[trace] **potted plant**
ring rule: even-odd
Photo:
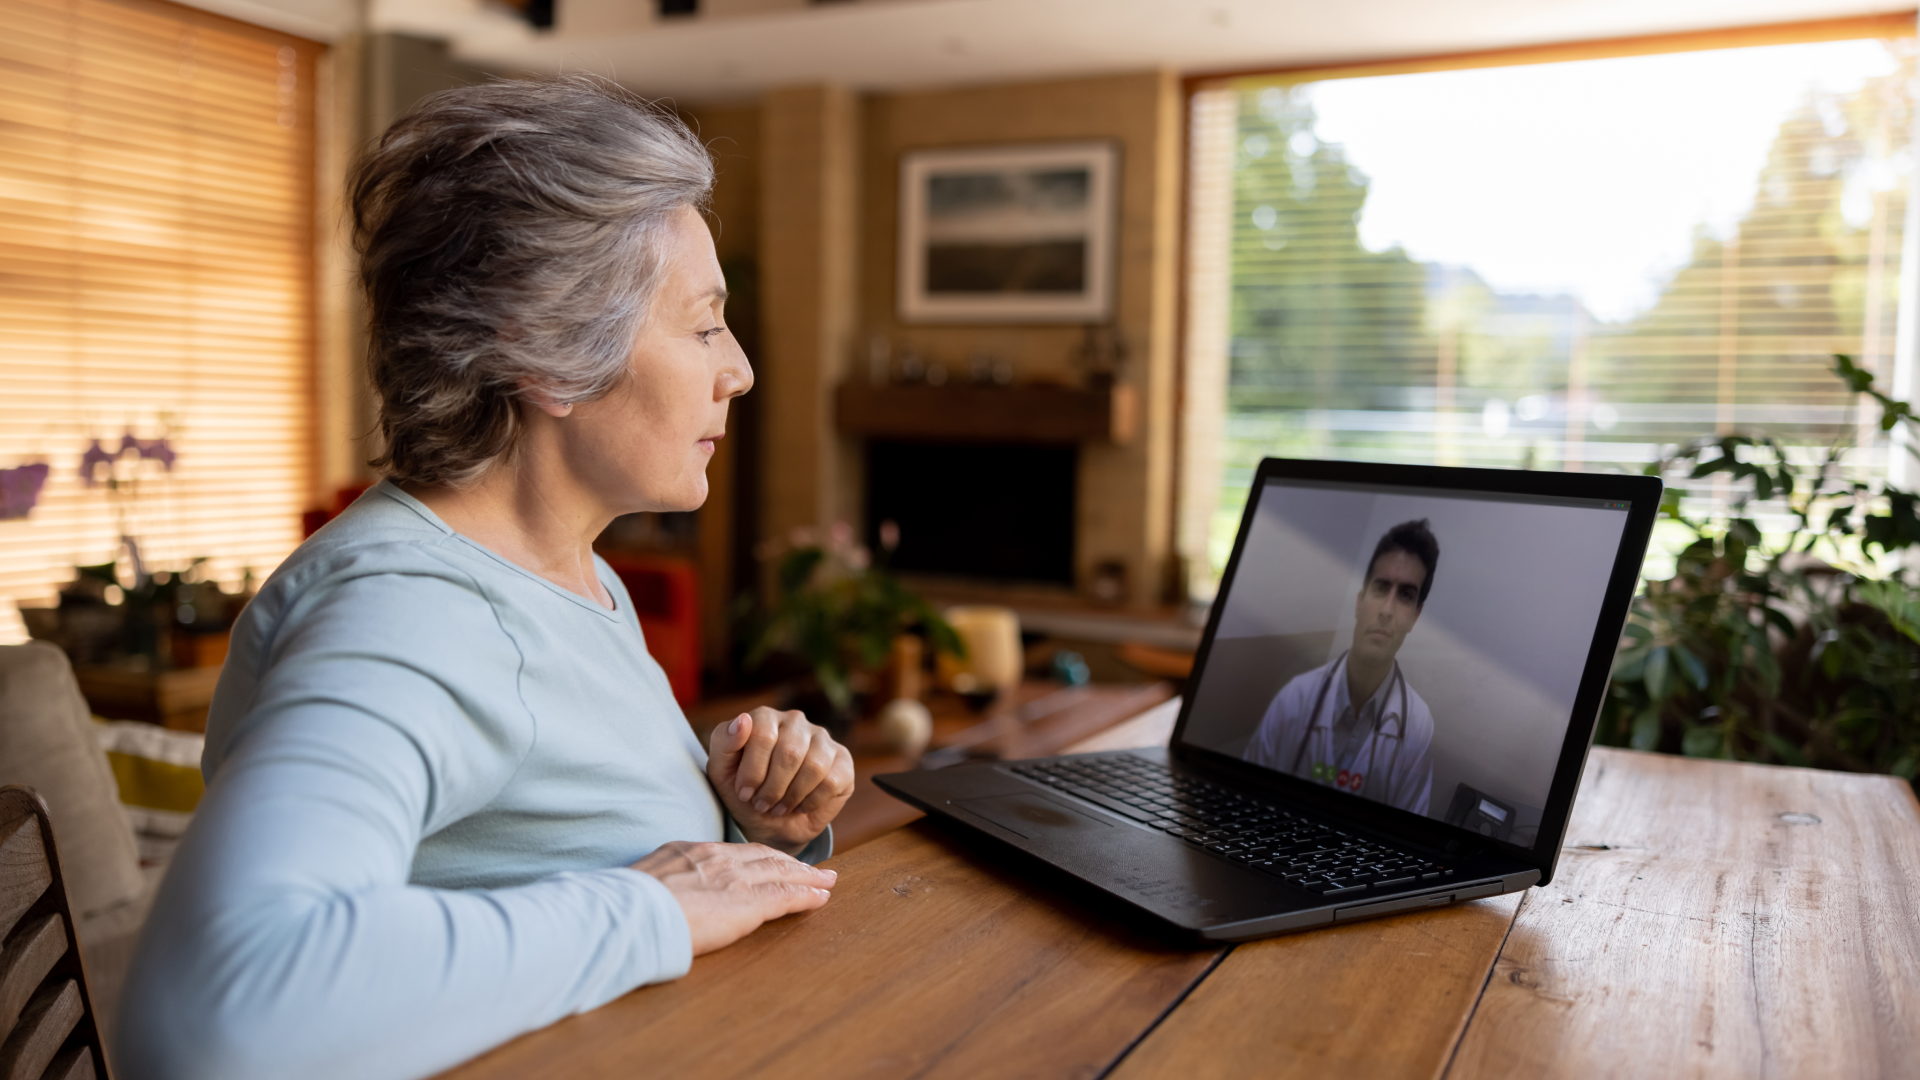
[[[812,684],[801,687],[791,703],[842,739],[851,728],[857,697],[891,655],[896,636],[911,632],[923,634],[934,651],[963,656],[964,644],[929,602],[902,584],[883,562],[898,543],[898,529],[889,523],[881,528],[881,561],[854,539],[852,528],[842,521],[820,536],[814,529],[796,529],[785,543],[763,545],[760,556],[775,562],[773,603],[750,620],[745,667],[758,670],[776,653],[792,654],[804,664]]]
[[[1920,591],[1901,569],[1888,570],[1885,556],[1920,544],[1920,498],[1881,481],[1851,479],[1841,467],[1841,442],[1809,460],[1763,434],[1733,434],[1699,438],[1649,469],[1679,479],[1725,476],[1733,494],[1724,516],[1706,521],[1685,517],[1678,488],[1669,488],[1661,511],[1690,534],[1668,579],[1648,581],[1632,607],[1596,735],[1604,743],[1703,756],[1888,773],[1913,781],[1920,762]],[[1873,378],[1844,356],[1835,356],[1834,372],[1881,410],[1881,430],[1916,422],[1912,408],[1873,389]],[[1761,502],[1785,508],[1789,527],[1765,535],[1753,510]]]

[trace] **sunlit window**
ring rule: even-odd
[[[1885,385],[1892,380],[1902,229],[1912,169],[1914,39],[1905,36],[1352,78],[1237,80],[1202,89],[1192,98],[1186,536],[1205,532],[1211,573],[1225,563],[1251,472],[1262,455],[1573,470],[1640,468],[1690,436],[1760,427],[1796,445],[1847,444],[1850,469],[1886,469],[1887,443],[1830,372],[1833,352],[1852,354]]]
[[[0,54],[0,643],[26,637],[14,602],[49,602],[78,566],[117,560],[124,575],[136,549],[147,571],[181,571],[205,557],[197,572],[236,586],[249,568],[262,578],[300,539],[300,517],[309,483],[313,248],[313,86],[318,46],[172,4],[99,0],[0,0],[6,19]]]

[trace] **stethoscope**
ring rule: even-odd
[[[1365,756],[1366,769],[1341,770],[1336,778],[1331,723],[1322,719],[1325,702],[1335,677],[1344,672],[1348,654],[1343,653],[1322,678],[1314,703],[1309,727],[1297,750],[1288,773],[1301,776],[1300,766],[1317,732],[1324,743],[1325,756],[1316,760],[1312,778],[1360,795],[1368,778],[1374,775],[1378,744],[1386,725],[1393,724],[1397,733],[1385,736],[1393,741],[1392,752],[1388,766],[1389,776],[1397,763],[1400,749],[1404,742],[1405,718],[1408,708],[1408,691],[1405,679],[1396,660],[1389,681],[1386,703],[1390,705],[1397,688],[1400,700],[1400,710],[1385,709],[1375,721]],[[1349,775],[1358,772],[1357,782],[1348,788]]]

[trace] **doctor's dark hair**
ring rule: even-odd
[[[1419,559],[1427,572],[1419,592],[1418,605],[1423,607],[1431,589],[1440,552],[1438,543],[1430,528],[1428,518],[1399,523],[1387,531],[1378,542],[1367,568],[1367,581],[1371,581],[1373,569],[1379,558],[1391,551],[1403,551]]]
[[[369,312],[368,373],[377,396],[384,451],[372,463],[395,481],[458,485],[470,483],[517,445],[522,430],[518,402],[529,395],[566,403],[593,401],[609,392],[627,372],[632,350],[664,274],[664,234],[681,208],[704,209],[715,177],[708,151],[674,113],[595,76],[571,75],[468,86],[432,94],[392,125],[356,166],[349,180],[354,235]]]

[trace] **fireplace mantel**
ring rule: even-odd
[[[836,397],[836,427],[843,433],[877,438],[926,441],[1054,444],[1104,442],[1126,445],[1134,437],[1137,420],[1137,396],[1126,384],[1096,391],[1045,386],[988,387],[978,386],[875,385],[858,380],[840,384]]]

